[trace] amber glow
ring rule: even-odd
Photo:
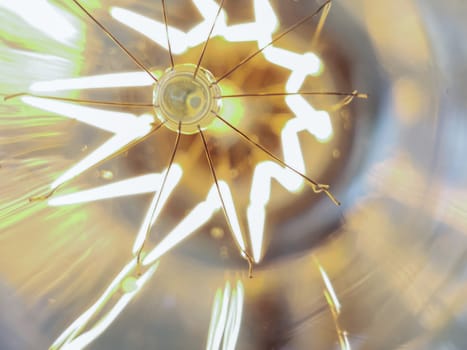
[[[212,27],[212,37],[220,36],[232,45],[238,42],[253,42],[270,64],[284,68],[290,73],[282,88],[284,92],[292,94],[283,99],[291,111],[291,117],[280,133],[282,154],[285,167],[273,161],[265,161],[255,165],[247,212],[248,234],[241,232],[241,225],[229,185],[221,179],[208,190],[205,200],[196,205],[151,249],[141,254],[153,225],[155,225],[163,207],[170,199],[183,175],[192,170],[183,168],[176,163],[170,163],[168,169],[160,173],[146,174],[113,182],[109,184],[64,195],[55,195],[55,191],[92,168],[144,139],[164,123],[156,125],[154,115],[114,111],[101,107],[83,106],[77,101],[55,100],[33,95],[35,93],[148,86],[158,88],[159,79],[164,79],[160,72],[117,72],[108,74],[34,82],[29,87],[31,94],[24,94],[20,99],[28,105],[109,133],[107,140],[57,177],[50,185],[50,193],[37,199],[48,199],[49,206],[61,206],[153,192],[154,196],[148,207],[132,248],[133,259],[122,271],[98,300],[84,313],[56,340],[50,349],[77,349],[87,346],[107,328],[134,297],[157,268],[157,263],[160,259],[211,219],[215,212],[224,209],[233,237],[241,255],[259,264],[264,254],[264,233],[266,218],[266,210],[271,194],[271,184],[274,179],[289,192],[298,192],[304,187],[304,179],[296,173],[305,173],[305,163],[298,137],[300,132],[307,132],[321,142],[327,142],[333,137],[333,131],[328,112],[316,110],[305,98],[298,93],[308,76],[320,74],[323,67],[321,60],[312,52],[298,53],[274,46],[273,39],[279,26],[278,19],[268,0],[257,0],[253,1],[255,17],[253,22],[228,26],[227,21],[228,14],[213,0],[192,0],[202,15],[203,21],[187,32],[126,9],[115,7],[110,9],[111,16],[118,22],[140,33],[166,50],[178,55],[205,42],[207,33],[211,28],[213,18],[219,13],[216,25]],[[212,331],[208,336],[208,349],[219,349],[222,340],[223,349],[234,349],[239,332],[243,299],[243,286],[239,281],[233,291],[228,283],[223,291],[218,292],[213,309]],[[235,126],[244,115],[243,107],[239,100],[227,101],[220,113]],[[105,315],[100,315],[101,310],[108,304],[110,297],[118,292],[123,294]],[[236,93],[235,88],[229,88],[229,79],[220,83],[224,94]],[[214,124],[215,131],[224,133],[231,129]],[[177,120],[179,135],[182,130],[182,121]],[[96,317],[100,319],[95,325],[89,322]],[[212,109],[210,117],[214,118],[218,111]],[[85,8],[79,2],[73,1],[85,12]],[[166,29],[172,45],[168,45]],[[177,124],[171,129],[177,133]],[[330,6],[329,2],[325,7],[327,12]]]

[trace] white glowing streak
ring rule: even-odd
[[[200,203],[184,218],[179,223],[143,260],[143,265],[149,265],[153,263],[203,225],[209,221],[214,213],[222,207],[221,203],[215,186],[212,186],[205,201]],[[245,245],[241,231],[240,226],[233,202],[230,190],[225,182],[219,180],[219,186],[221,190],[232,227],[234,231],[234,237],[241,249],[245,249]]]
[[[232,296],[230,302],[227,318],[224,331],[224,335],[222,345],[222,350],[234,349],[236,344],[237,338],[231,338],[235,335],[231,333],[234,331],[235,325],[237,321],[237,314],[236,316],[237,308],[237,294],[236,290],[232,290]],[[233,342],[233,347],[232,345]]]
[[[264,208],[269,200],[270,182],[273,177],[292,192],[302,185],[296,176],[271,162],[266,162],[258,165],[255,171],[255,183],[262,184],[266,183],[258,202],[252,200],[248,209],[248,218],[255,254],[256,262],[260,259],[265,216]],[[277,19],[272,8],[267,0],[255,0],[256,22],[226,27],[226,14],[222,11],[213,36],[220,35],[232,42],[239,41],[257,41],[260,47],[271,38],[277,26]],[[144,72],[113,74],[36,83],[31,86],[32,91],[50,91],[95,88],[141,86],[150,86],[154,84]],[[205,202],[201,203],[157,246],[143,260],[144,266],[154,262],[162,255],[184,239],[212,217],[215,210],[219,209],[220,203],[216,199],[214,186],[210,191]],[[293,92],[299,89],[307,75],[317,74],[320,70],[321,63],[318,57],[312,53],[301,55],[272,46],[263,52],[265,58],[273,63],[292,70],[287,86],[287,92]],[[218,5],[213,1],[193,0],[205,20],[186,34],[175,28],[169,27],[169,34],[172,40],[174,53],[184,52],[187,48],[202,44]],[[322,141],[332,136],[332,129],[327,112],[316,112],[300,95],[295,98],[286,98],[287,103],[298,119],[308,123],[305,129]],[[163,31],[163,24],[123,9],[113,8],[111,12],[113,16],[134,29],[139,31],[163,47],[168,46]],[[124,296],[102,321],[95,328],[69,344],[69,349],[81,348],[87,345],[107,328],[155,270],[153,266],[138,282],[138,289]],[[101,160],[106,158],[110,151],[123,147],[119,143],[126,139],[117,134],[105,144],[62,176],[61,180],[54,183],[56,185],[76,176]],[[115,283],[121,283],[114,280],[102,297],[64,332],[54,344],[52,348],[74,338],[92,317],[101,309],[115,289]],[[243,298],[243,289],[241,289],[242,301],[233,301],[230,306],[238,311],[226,321],[222,310],[219,317],[223,324],[227,324],[231,337],[227,339],[224,348],[229,349],[234,347],[239,331]],[[74,116],[69,115],[69,103],[65,112],[60,108],[53,108],[49,106],[50,110],[118,134],[122,129],[122,124],[107,121],[103,123],[101,118],[90,119],[84,112]],[[303,160],[299,147],[297,152],[283,142],[284,157],[287,162],[287,152],[292,164]],[[149,132],[149,124],[142,125],[133,120],[129,129],[133,129],[136,122],[138,131],[128,138],[133,140]],[[227,199],[226,207],[229,217],[236,218],[235,209],[230,204],[227,190],[223,187],[222,192]],[[243,247],[239,225],[236,227],[235,218],[232,222],[234,234],[239,246]],[[30,104],[40,108],[36,100],[25,98]],[[224,294],[222,305],[224,311],[228,300]],[[132,270],[135,265],[134,259],[130,264]],[[145,24],[142,28],[137,22]],[[63,34],[63,30],[55,32]],[[331,288],[330,294],[335,296]],[[217,335],[213,341],[217,343]],[[312,121],[318,116],[318,121]],[[252,193],[257,188],[253,186]],[[6,3],[1,0],[0,4]]]
[[[318,111],[313,108],[303,96],[297,95],[286,97],[286,102],[291,110],[293,111],[297,118],[303,121],[306,126],[306,131],[315,136],[318,140],[323,142],[329,140],[332,136],[333,130],[329,114],[325,111]],[[298,70],[293,72],[286,84],[286,91],[290,93],[300,90],[306,78],[306,72]]]
[[[174,229],[143,259],[143,265],[147,266],[153,263],[179,243],[185,239],[204,224],[209,221],[215,211],[219,209],[220,205],[216,188],[212,186],[205,201],[198,204],[186,217],[182,219]]]
[[[125,293],[105,316],[99,320],[99,322],[92,328],[64,346],[63,346],[62,350],[80,350],[84,348],[92,342],[104,332],[115,320],[128,304],[137,294],[157,269],[157,265],[152,267],[140,277],[136,281],[136,287],[133,291]]]
[[[337,313],[339,314],[340,313],[341,305],[338,299],[332,284],[327,274],[324,269],[320,266],[319,265],[319,270],[320,272],[326,288],[331,298]]]
[[[270,192],[272,179],[276,180],[286,189],[291,192],[299,191],[303,185],[303,179],[292,172],[272,162],[265,162],[257,165],[254,172],[249,206],[247,210],[247,217],[254,261],[258,263],[261,259],[263,246],[266,215],[266,206],[270,199]],[[287,96],[286,102],[295,115],[295,119],[291,119],[286,125],[282,132],[283,160],[300,172],[305,173],[305,164],[298,137],[299,132],[306,131],[315,136],[318,140],[325,141],[332,136],[332,126],[328,112],[322,111],[317,111],[301,96]],[[307,76],[315,74],[320,71],[321,63],[318,57],[312,53],[306,53],[302,55],[272,46],[263,52],[266,59],[275,64],[291,70],[291,75],[286,84],[286,92],[293,92],[299,91]],[[263,35],[258,41],[259,46],[264,46],[271,40],[270,36]],[[255,10],[257,20],[261,18],[264,9],[258,6]]]
[[[61,116],[76,120],[106,131],[114,133],[135,133],[133,132],[142,133],[148,130],[152,116],[147,116],[141,119],[133,114],[121,112],[111,111],[77,105],[72,103],[27,96],[22,98],[23,102],[32,106],[55,113]]]
[[[262,29],[259,33],[256,33],[257,37],[258,44],[261,46],[267,45],[272,39],[272,35],[277,28],[279,23],[276,15],[271,5],[268,0],[255,0],[254,3],[254,9],[256,17],[256,23],[257,27]]]
[[[254,258],[257,263],[261,260],[264,231],[265,209],[270,197],[270,185],[274,177],[283,187],[292,192],[299,190],[304,183],[298,176],[272,162],[259,163],[254,172],[250,203],[247,214]],[[304,160],[298,140],[298,132],[305,130],[320,140],[327,140],[332,134],[332,126],[327,112],[315,110],[302,96],[289,96],[285,100],[296,117],[287,124],[282,134],[284,161],[291,165],[299,171],[304,172]],[[255,0],[254,5],[256,22],[227,27],[225,14],[222,10],[213,36],[218,35],[224,36],[228,41],[257,41],[260,48],[271,40],[273,32],[277,29],[278,22],[272,7],[268,0]],[[316,74],[320,69],[321,63],[318,57],[312,53],[298,54],[272,46],[263,52],[265,58],[273,63],[292,70],[286,85],[286,91],[290,92],[299,91],[307,75]],[[113,74],[48,82],[40,82],[32,85],[30,89],[43,91],[52,90],[119,86],[152,85],[151,79],[144,72]],[[113,112],[100,111],[99,115],[92,118],[85,112],[93,109],[86,107],[78,107],[56,101],[42,101],[42,108],[74,118],[97,127],[114,132],[128,129],[128,124],[134,124],[134,120],[119,124],[115,122]],[[175,53],[197,45],[205,40],[205,34],[217,11],[218,4],[214,1],[195,0],[195,4],[204,18],[203,22],[186,34],[170,26],[169,31]],[[149,125],[144,125],[144,132],[137,132],[133,135],[115,136],[93,153],[77,164],[53,183],[51,187],[54,188],[83,172],[107,157],[115,151],[149,131]],[[147,36],[165,48],[167,44],[164,29],[164,24],[127,10],[112,7],[111,13],[116,19]],[[239,227],[235,224],[236,213],[229,206],[228,215],[232,220],[234,235],[242,250],[244,246]],[[37,102],[26,98],[31,105],[39,107]],[[206,216],[200,216],[198,221],[202,221]],[[120,112],[119,117],[129,116]],[[109,124],[109,113],[113,113]]]
[[[265,219],[266,217],[265,209],[270,197],[270,188],[272,179],[276,179],[283,187],[292,192],[298,191],[303,185],[303,181],[300,177],[289,170],[283,168],[272,162],[265,162],[257,165],[254,174],[249,207],[247,211],[247,216],[254,260],[257,262],[261,261]],[[299,132],[306,131],[315,136],[318,140],[324,141],[332,137],[332,127],[328,113],[324,111],[317,111],[301,96],[288,96],[286,102],[297,118],[288,122],[282,133],[282,143],[285,162],[301,172],[305,172],[305,165],[298,137]],[[272,40],[272,36],[278,25],[278,21],[270,2],[266,0],[255,0],[254,6],[256,22],[230,26],[226,26],[226,16],[222,10],[213,36],[219,35],[232,42],[245,41],[257,41],[259,47],[265,46]],[[272,46],[263,51],[264,57],[272,63],[291,70],[291,75],[286,84],[286,92],[298,92],[308,75],[317,74],[321,68],[321,60],[313,53],[299,54],[283,49]],[[185,34],[171,27],[169,32],[178,35],[178,40],[171,39],[176,45],[180,39],[180,51],[183,52],[190,47],[194,47],[205,40],[205,29],[198,29],[210,24],[217,10],[217,4],[212,1],[194,1],[204,19],[200,25]],[[126,10],[114,9],[110,12],[118,20],[165,47],[167,40],[162,29],[154,33],[154,28],[163,28],[164,24]],[[238,242],[240,236],[236,234],[236,238]]]
[[[162,183],[164,176],[168,169],[165,170],[161,175],[160,185],[153,197],[148,210],[136,238],[133,246],[132,253],[135,254],[141,249],[146,239],[148,233],[150,229],[154,224],[169,197],[181,178],[182,174],[182,170],[180,166],[174,164],[171,168],[166,181],[163,191],[159,198],[159,193],[161,190]]]
[[[33,1],[27,0],[0,0],[0,7],[3,7],[16,14],[33,27],[55,40],[64,44],[71,46],[73,39],[77,36],[78,31],[71,23],[65,12],[52,5],[47,0],[37,0]]]
[[[265,206],[255,205],[254,207],[251,203],[247,210],[247,220],[249,229],[251,245],[252,247],[253,260],[257,263],[261,262],[264,235],[265,213]]]
[[[52,206],[60,206],[73,204],[86,203],[94,201],[116,198],[141,194],[157,192],[160,188],[162,179],[162,174],[148,174],[144,175],[87,190],[81,191],[66,195],[54,197],[48,201],[48,204]],[[173,166],[173,180],[167,184],[171,192],[181,178],[182,172],[181,167],[175,163]]]
[[[197,8],[203,18],[207,21],[211,20],[211,24],[218,10],[219,6],[219,4],[212,0],[192,0],[193,3]],[[221,14],[223,16],[222,13],[225,11],[221,11]],[[221,17],[221,22],[222,20],[223,17]]]
[[[239,222],[231,192],[229,186],[223,181],[218,181],[219,188],[223,198],[226,210],[226,214],[231,225],[232,232],[236,241],[242,252],[246,251],[246,247],[241,230]]]
[[[229,303],[231,291],[231,287],[229,282],[227,281],[223,292],[219,289],[217,290],[213,308],[210,327],[208,335],[207,350],[218,350],[220,347],[222,339],[226,325],[227,317],[229,310]]]
[[[262,257],[262,251],[266,213],[266,206],[270,199],[271,191],[271,185],[273,178],[286,189],[290,192],[295,192],[301,189],[304,183],[302,178],[290,170],[281,166],[274,162],[270,161],[258,163],[254,171],[249,206],[247,210],[247,215],[254,262],[259,262]],[[305,119],[294,118],[287,122],[281,133],[281,141],[283,148],[283,157],[285,162],[300,172],[305,173],[305,165],[298,135],[302,131],[307,130],[308,124]]]
[[[141,138],[148,134],[152,129],[151,124],[154,118],[150,115],[143,115],[139,117],[129,113],[115,112],[88,107],[78,106],[67,102],[55,101],[33,97],[22,97],[23,101],[29,105],[56,113],[69,118],[78,120],[95,127],[114,133],[115,135],[109,139],[95,150],[64,173],[51,184],[49,188],[54,189],[84,172],[93,166],[104,160],[116,152],[132,142]]]
[[[348,339],[347,333],[345,330],[343,333],[342,331],[342,335],[344,340],[344,350],[351,350],[351,348],[350,343]]]
[[[222,297],[222,291],[219,287],[216,291],[212,308],[211,317],[211,321],[209,326],[207,343],[206,346],[206,350],[210,350],[214,347],[212,345],[213,343],[213,339],[216,327],[217,326],[216,321],[219,317],[221,307]]]
[[[277,28],[279,23],[273,9],[268,0],[255,0],[254,5],[256,16],[256,22],[229,26],[226,25],[227,17],[224,11],[220,12],[212,37],[221,36],[230,42],[256,41],[259,47],[263,47],[272,40],[272,35]],[[173,54],[181,54],[190,48],[197,46],[204,42],[217,12],[218,4],[214,1],[192,0],[205,20],[186,33],[174,27],[169,26],[169,36],[171,40]],[[315,75],[321,70],[321,60],[313,53],[299,54],[272,46],[262,52],[266,59],[275,64],[290,70],[299,72],[303,75]],[[110,10],[112,16],[123,24],[144,35],[164,48],[168,49],[164,23],[158,21],[125,9],[115,7]]]
[[[163,255],[169,251],[203,225],[209,221],[214,213],[222,207],[222,205],[216,187],[213,185],[209,191],[206,200],[200,203],[184,218],[180,222],[143,260],[143,265],[149,265],[153,263]],[[246,249],[235,208],[229,187],[225,182],[219,180],[219,185],[224,201],[229,219],[232,226],[234,237],[238,245],[243,251]],[[142,227],[147,227],[147,221],[149,217],[149,210]],[[134,248],[141,245],[135,242]],[[138,236],[142,235],[143,230],[141,229]]]
[[[244,302],[244,291],[243,286],[240,280],[237,283],[237,287],[232,293],[232,298],[231,303],[229,309],[229,314],[226,326],[224,333],[223,350],[234,350],[236,346],[240,330],[241,323],[242,319],[243,306]]]
[[[207,0],[192,0],[205,20],[186,33],[174,27],[170,26],[168,28],[172,51],[175,54],[182,54],[188,49],[199,45],[205,41],[210,29],[218,9],[218,5],[215,1]],[[117,7],[112,7],[110,11],[112,16],[123,24],[140,33],[167,50],[168,46],[164,23],[129,10]],[[221,10],[213,36],[217,35],[225,28],[226,16],[224,11]]]
[[[69,60],[62,57],[50,54],[41,53],[33,52],[25,50],[21,50],[9,48],[4,48],[13,56],[19,57],[24,56],[25,56],[33,61],[28,63],[29,64],[34,64],[36,60],[37,61],[47,61],[56,65],[62,65],[70,62]]]
[[[234,350],[238,339],[241,324],[244,299],[244,290],[241,281],[237,281],[236,288],[231,291],[230,285],[227,281],[223,292],[220,288],[217,289],[213,304],[206,348],[208,350],[219,350],[222,341],[222,350]]]
[[[36,82],[30,85],[30,90],[37,92],[46,92],[61,91],[76,90],[93,89],[108,88],[131,87],[151,86],[154,84],[154,80],[145,72],[126,72],[122,73],[118,73],[97,75],[85,77],[52,80],[48,81]]]
[[[187,38],[188,46],[193,47],[197,46],[205,42],[209,32],[218,10],[219,4],[212,0],[192,0],[192,1],[204,19],[205,20],[193,28],[186,34]],[[212,37],[219,35],[225,30],[226,25],[227,17],[224,10],[221,10],[212,34]]]
[[[65,172],[50,185],[50,189],[55,189],[66,182],[76,177],[100,162],[106,159],[117,151],[138,138],[143,136],[139,134],[133,134],[123,135],[119,134],[114,136],[107,141],[83,159],[75,164],[75,165]]]
[[[233,42],[252,41],[258,41],[258,47],[264,46],[272,40],[272,35],[277,28],[279,23],[273,9],[268,0],[256,0],[254,3],[254,8],[256,16],[256,21],[252,23],[249,23],[234,25],[225,28],[225,30],[222,34],[226,40]]]
[[[97,301],[80,316],[57,338],[50,348],[51,350],[60,348],[63,345],[70,342],[75,336],[81,332],[81,331],[94,316],[103,309],[113,295],[118,291],[123,280],[130,275],[136,266],[136,259],[134,259],[127,264],[110,284]],[[153,269],[157,268],[156,264]]]

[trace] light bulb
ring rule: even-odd
[[[444,67],[434,20],[430,16],[435,5],[414,6],[413,2],[375,5],[367,1],[322,3],[258,0],[129,2],[73,1],[44,1],[18,6],[0,2],[4,36],[2,74],[5,78],[2,88],[2,179],[7,179],[2,202],[2,271],[5,287],[16,290],[10,300],[27,303],[24,322],[31,333],[24,337],[13,332],[3,347],[18,347],[92,348],[199,347],[231,349],[306,348],[394,348],[410,344],[460,344],[457,333],[447,340],[441,336],[451,328],[450,304],[462,315],[463,304],[448,292],[462,290],[457,275],[464,240],[455,232],[464,226],[463,216],[430,190],[448,191],[455,204],[463,201],[444,176],[427,177],[434,165],[433,151],[445,150],[435,141],[447,114],[429,114],[444,97],[435,93],[439,82],[431,67]],[[450,263],[437,265],[428,248],[459,241]],[[435,241],[433,223],[448,225],[450,237]],[[403,33],[383,13],[398,14]],[[445,40],[463,31],[459,29],[441,35]],[[431,288],[420,287],[433,279],[437,281]],[[373,309],[381,320],[374,323]]]

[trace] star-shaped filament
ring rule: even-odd
[[[91,168],[127,151],[153,134],[164,125],[178,133],[200,133],[211,171],[228,226],[232,228],[232,220],[229,216],[207,145],[207,141],[201,130],[208,127],[212,119],[217,119],[251,145],[267,155],[272,161],[258,164],[254,176],[251,199],[247,214],[252,251],[248,254],[242,234],[232,232],[242,254],[250,262],[259,262],[262,256],[262,242],[264,233],[265,207],[269,199],[268,190],[257,196],[252,196],[256,191],[255,183],[269,183],[274,177],[287,189],[292,191],[301,185],[303,181],[309,184],[315,193],[324,193],[336,204],[340,204],[331,193],[328,185],[315,182],[304,174],[304,163],[299,150],[292,148],[297,142],[293,139],[300,130],[307,130],[319,138],[325,138],[333,131],[324,125],[329,125],[329,116],[326,112],[314,110],[302,97],[309,95],[343,95],[343,100],[334,107],[339,108],[351,102],[353,98],[363,98],[367,96],[354,91],[350,93],[332,92],[300,91],[299,88],[307,74],[312,74],[301,64],[313,62],[310,58],[317,59],[312,53],[298,55],[272,45],[305,23],[323,13],[320,22],[321,27],[332,3],[328,1],[313,13],[303,18],[276,36],[271,36],[277,25],[277,19],[268,1],[262,0],[254,1],[258,17],[256,29],[262,28],[261,32],[247,35],[240,25],[227,26],[225,13],[223,9],[224,0],[216,7],[214,2],[195,2],[205,19],[203,23],[185,35],[177,29],[169,26],[165,1],[162,1],[164,20],[162,24],[142,16],[124,9],[112,8],[111,13],[113,17],[145,35],[151,26],[164,28],[165,38],[158,36],[149,38],[168,49],[171,65],[162,77],[165,83],[167,76],[180,74],[179,69],[186,70],[187,65],[176,67],[171,43],[175,37],[175,52],[179,53],[200,43],[199,37],[192,35],[201,29],[208,29],[207,22],[212,21],[197,64],[192,66],[193,82],[199,82],[201,77],[210,73],[201,67],[211,36],[221,36],[233,42],[243,40],[257,40],[259,48],[217,78],[212,77],[209,86],[205,86],[208,96],[199,91],[197,96],[186,94],[191,100],[187,106],[193,109],[194,103],[203,103],[203,115],[194,121],[187,119],[188,109],[176,109],[172,102],[177,98],[184,98],[184,89],[192,89],[196,84],[189,86],[189,71],[184,82],[178,82],[178,91],[176,84],[166,84],[161,88],[160,79],[133,54],[78,1],[73,0],[79,8],[109,36],[142,70],[146,77],[142,78],[140,73],[126,74],[136,80],[135,85],[152,85],[157,98],[151,103],[112,102],[54,97],[31,93],[14,94],[6,98],[21,97],[25,103],[78,120],[114,134],[111,138],[86,157],[65,172],[50,185],[50,192],[31,200],[49,199],[58,188]],[[256,98],[279,97],[286,99],[296,117],[290,125],[293,130],[287,134],[283,131],[284,161],[274,154],[219,114],[221,100],[250,97]],[[274,64],[285,66],[293,72],[286,86],[286,92],[230,94],[223,96],[218,84],[261,53]],[[113,76],[94,76],[54,82],[41,82],[33,84],[32,90],[59,90],[64,87],[73,88],[79,85],[92,88],[110,82],[115,86],[127,84],[118,73]],[[160,120],[160,124],[153,116],[146,114],[138,116],[129,113],[113,112],[82,106],[75,104],[145,108],[152,106]],[[161,196],[164,191],[163,185],[149,208],[143,226],[147,236],[163,203]],[[59,197],[50,199],[49,203],[53,205],[71,203]],[[162,185],[167,182],[168,169],[163,176]],[[80,193],[65,198],[80,198]],[[113,198],[123,193],[113,192]],[[312,111],[313,117],[303,115]],[[142,230],[135,241],[139,242]],[[172,168],[173,158],[167,168]],[[147,192],[145,188],[135,192]],[[215,93],[210,93],[213,88],[217,89]],[[162,99],[161,90],[166,94]],[[140,248],[132,250],[141,252]],[[180,120],[180,131],[177,125]],[[88,199],[91,192],[87,191]]]
[[[330,0],[277,35],[273,35],[277,28],[278,20],[268,0],[254,0],[256,22],[227,26],[227,15],[223,8],[224,0],[218,4],[211,0],[192,0],[205,20],[187,33],[170,26],[165,0],[161,1],[164,23],[160,22],[126,9],[115,7],[110,11],[113,18],[168,50],[171,65],[162,74],[148,67],[131,52],[96,18],[78,0],[72,0],[80,10],[106,34],[142,71],[126,73],[119,73],[35,83],[31,87],[31,92],[12,94],[4,99],[20,98],[26,104],[71,118],[113,134],[110,138],[88,155],[67,170],[51,184],[49,192],[31,200],[48,200],[49,205],[56,206],[144,193],[155,193],[132,247],[133,259],[128,268],[132,271],[138,267],[139,271],[134,278],[139,289],[144,283],[138,279],[152,275],[156,262],[166,253],[204,224],[219,210],[223,211],[227,224],[241,255],[248,261],[250,277],[253,264],[260,262],[264,254],[263,247],[266,206],[270,199],[271,183],[274,178],[289,192],[295,192],[306,182],[316,194],[325,194],[336,206],[340,204],[331,192],[329,185],[316,182],[305,174],[305,165],[298,139],[298,132],[307,131],[319,140],[326,140],[333,134],[328,112],[315,110],[304,97],[310,95],[325,95],[341,96],[342,100],[332,108],[338,109],[348,104],[355,98],[367,98],[365,94],[354,91],[348,93],[338,92],[302,91],[301,87],[307,76],[318,73],[321,65],[319,58],[311,52],[300,54],[273,46],[274,44],[301,26],[315,18],[320,18],[314,40],[318,38],[331,4]],[[152,228],[167,201],[183,175],[184,169],[175,161],[181,138],[187,134],[199,134],[213,181],[205,200],[196,205],[150,252],[144,250]],[[174,145],[166,169],[160,173],[147,174],[95,188],[57,197],[52,196],[58,189],[90,169],[126,151],[157,133],[163,126],[174,131]],[[245,239],[230,188],[227,183],[218,177],[205,132],[212,124],[213,119],[219,121],[232,133],[270,159],[257,165],[254,170],[247,215],[249,240]],[[294,116],[281,132],[283,158],[276,155],[247,133],[221,115],[221,105],[223,100],[245,98],[267,99],[282,96]],[[268,62],[291,71],[284,91],[223,94],[221,84],[241,67],[245,66],[261,54]],[[210,40],[217,35],[232,43],[246,41],[257,42],[259,48],[217,77],[202,66]],[[92,88],[113,87],[146,86],[153,89],[154,100],[149,103],[115,102],[48,96],[45,92]],[[203,43],[198,60],[192,64],[176,65],[176,56]],[[152,108],[154,113],[138,115],[102,109],[94,106],[108,107]],[[59,347],[76,337],[87,324],[83,321],[66,335],[66,341],[57,343]]]

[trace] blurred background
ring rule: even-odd
[[[291,194],[274,180],[267,208],[262,260],[248,279],[248,264],[242,259],[221,212],[161,259],[159,269],[111,326],[90,345],[89,349],[205,348],[215,291],[226,283],[242,283],[244,290],[243,314],[237,344],[238,349],[467,349],[467,168],[463,154],[467,147],[467,42],[467,4],[461,0],[436,1],[432,0],[335,0],[319,39],[314,36],[320,17],[307,22],[274,44],[278,47],[301,54],[312,52],[320,58],[320,68],[303,79],[302,90],[360,92],[370,95],[339,109],[335,97],[305,97],[310,106],[328,112],[332,132],[324,138],[306,131],[298,134],[308,176],[329,185],[343,206],[337,208],[325,195],[316,195],[305,186]],[[106,287],[131,258],[132,243],[152,196],[148,194],[59,207],[49,207],[46,201],[29,203],[29,197],[45,193],[51,182],[108,139],[109,134],[62,115],[38,108],[18,98],[0,102],[0,350],[45,349],[102,294]],[[30,90],[33,83],[88,76],[139,71],[132,61],[71,1],[0,0],[0,95],[5,96]],[[100,164],[60,189],[59,194],[70,193],[164,170],[176,134],[163,128],[157,134],[110,161]],[[167,202],[149,243],[154,246],[199,202],[204,201],[212,181],[199,136],[183,136],[176,162],[184,169],[182,180]],[[255,166],[268,158],[244,142],[235,133],[218,125],[207,132],[218,176],[230,185],[242,226],[248,227],[247,209]],[[162,7],[157,1],[85,0],[81,3],[136,56],[156,73],[170,66],[167,50],[119,20],[114,8],[130,10],[163,23]],[[247,98],[225,102],[221,113],[280,157],[287,145],[281,144],[281,133],[294,115],[284,98]],[[224,93],[283,91],[291,72],[259,55],[221,84]],[[276,34],[317,9],[322,3],[302,0],[226,1],[227,26],[255,22],[255,3],[270,3],[279,22]],[[210,42],[203,65],[217,77],[259,47],[255,41],[233,42],[218,36]],[[82,89],[43,93],[57,96],[111,101],[152,102],[153,87],[144,85],[137,87]],[[186,33],[204,19],[197,6],[210,1],[167,0],[168,23]],[[201,43],[174,56],[176,63],[195,63],[201,50]],[[121,107],[112,110],[138,114],[154,112]]]

